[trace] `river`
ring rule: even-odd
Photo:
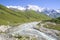
[[[57,40],[57,38],[53,37],[42,32],[36,29],[33,28],[39,23],[37,22],[30,22],[32,23],[27,23],[20,25],[17,27],[10,28],[8,31],[9,31],[9,35],[10,34],[13,36],[17,36],[18,34],[22,36],[34,36],[38,39],[36,40]]]

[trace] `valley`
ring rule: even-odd
[[[51,18],[50,16],[48,16],[42,12],[37,12],[33,10],[24,10],[24,11],[22,11],[17,9],[13,9],[13,8],[11,9],[11,8],[8,8],[0,4],[0,40],[60,40],[60,17],[57,18]],[[12,9],[13,9],[13,10]]]

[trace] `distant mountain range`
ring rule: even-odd
[[[22,10],[33,10],[39,12],[41,12],[53,18],[55,18],[60,17],[60,10],[58,9],[59,10],[52,9],[44,8],[34,5],[29,5],[25,7],[17,6],[6,6],[9,8],[13,10],[17,10],[15,9]]]
[[[60,10],[48,9],[50,10],[46,9],[42,11],[42,12],[51,17],[54,18],[60,17]]]

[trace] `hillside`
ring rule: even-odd
[[[41,13],[37,13],[37,12],[31,10],[27,11],[14,11],[10,9],[9,9],[2,5],[0,5],[0,25],[5,25],[10,24],[21,23],[34,21],[47,20],[49,20],[51,18]]]

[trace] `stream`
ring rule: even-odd
[[[53,37],[42,32],[36,29],[33,28],[37,26],[36,25],[39,23],[37,22],[30,22],[32,23],[27,23],[20,25],[17,27],[15,27],[8,29],[7,33],[8,31],[8,35],[9,34],[13,36],[18,36],[19,35],[24,36],[28,36],[32,37],[32,36],[37,38],[37,40],[57,40],[57,38]]]

